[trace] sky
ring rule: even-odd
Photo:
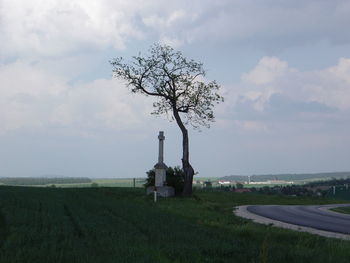
[[[208,82],[215,79],[221,86],[220,93],[226,100],[215,108],[216,121],[200,132],[189,127],[190,151],[190,162],[200,177],[213,176],[350,171],[350,0],[265,0],[196,0],[190,1],[132,0],[0,0],[0,177],[56,175],[74,177],[115,178],[144,177],[158,160],[158,131],[165,131],[165,163],[169,166],[181,165],[181,133],[176,124],[165,118],[151,115],[153,98],[131,93],[122,81],[113,78],[110,60],[117,57],[129,59],[140,52],[145,55],[153,43],[168,44],[189,58],[203,62]]]

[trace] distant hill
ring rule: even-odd
[[[34,176],[35,179],[37,177],[42,178],[66,178],[68,177],[63,175],[57,174],[45,174],[38,176]]]
[[[250,176],[250,180],[254,182],[258,182],[270,180],[274,180],[297,181],[302,181],[319,180],[323,180],[335,178],[337,179],[344,178],[350,178],[350,172],[329,172],[327,173],[316,173],[294,174],[274,174],[256,175],[252,175]],[[219,180],[238,181],[246,181],[248,180],[248,176],[235,175],[230,175],[232,176],[227,176],[219,178]]]
[[[0,178],[0,184],[9,185],[20,185],[24,186],[37,185],[60,184],[71,184],[84,183],[88,183],[92,182],[90,178],[82,177],[67,177],[57,178],[35,177],[2,177],[4,178]]]

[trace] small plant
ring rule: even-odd
[[[177,195],[181,194],[183,190],[184,186],[184,177],[185,175],[183,171],[180,167],[176,166],[174,168],[172,167],[168,167],[166,171],[166,185],[169,186],[174,187],[175,193]],[[146,182],[144,185],[146,188],[150,186],[154,186],[155,184],[155,169],[152,169],[146,172],[147,176]]]

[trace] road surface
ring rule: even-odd
[[[284,222],[295,225],[303,226],[326,231],[339,233],[346,234],[350,234],[350,214],[342,214],[327,210],[330,208],[344,206],[350,206],[350,204],[340,204],[338,205],[291,205],[257,205],[247,206],[246,210],[251,213],[268,218],[275,220]]]

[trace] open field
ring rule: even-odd
[[[118,178],[114,179],[92,179],[93,182],[98,184],[99,186],[114,187],[133,187],[133,178]],[[146,180],[146,178],[135,178],[135,187],[142,187]]]
[[[66,178],[68,177],[57,178],[25,177],[19,177],[17,178],[0,178],[0,185],[24,186],[47,187],[72,187],[76,188],[85,187],[91,187],[94,182],[97,186],[116,187],[134,187],[134,178],[104,178],[100,179],[80,178]],[[142,187],[145,182],[146,178],[135,178],[135,187]]]
[[[0,262],[164,262],[348,262],[350,255],[350,242],[323,238],[304,233],[296,233],[291,231],[258,225],[234,216],[232,212],[233,206],[248,204],[320,204],[333,202],[326,199],[297,198],[251,194],[239,194],[224,192],[210,192],[196,191],[194,198],[188,199],[179,198],[161,199],[156,205],[150,197],[145,196],[142,188],[45,188],[0,186]]]

